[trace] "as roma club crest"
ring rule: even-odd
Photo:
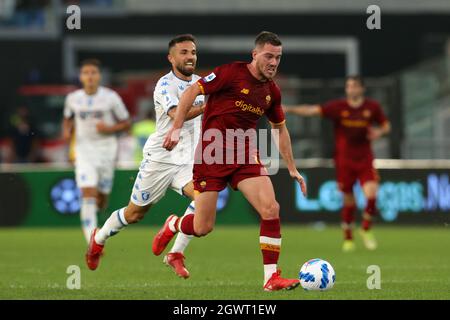
[[[350,113],[348,110],[344,110],[342,111],[341,112],[341,117],[345,118],[349,117]]]

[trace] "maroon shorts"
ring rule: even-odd
[[[346,193],[350,193],[353,191],[353,187],[357,180],[360,182],[361,186],[370,181],[379,181],[379,176],[377,170],[373,166],[373,162],[372,158],[367,160],[359,161],[339,160],[335,160],[337,181],[339,187],[342,192]]]
[[[229,184],[235,191],[239,182],[248,178],[263,176],[267,176],[268,174],[267,170],[262,164],[242,164],[238,165],[218,164],[214,164],[208,165],[203,163],[201,164],[194,164],[193,174],[194,188],[197,192],[214,191],[221,191]]]

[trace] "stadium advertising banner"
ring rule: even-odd
[[[79,226],[80,222],[79,214],[81,197],[80,192],[75,183],[73,171],[67,170],[29,170],[22,172],[0,173],[0,226],[47,226],[51,227],[68,226]],[[259,222],[257,216],[251,211],[248,203],[239,192],[232,192],[228,188],[220,193],[217,205],[217,224],[251,224]],[[133,186],[137,172],[136,170],[116,170],[114,185],[108,204],[108,208],[99,214],[99,223],[102,224],[109,216],[112,211],[128,204],[131,190]],[[162,225],[167,217],[172,213],[182,214],[191,200],[181,196],[172,190],[168,190],[164,198],[153,207],[151,211],[139,225]]]
[[[377,200],[377,206],[379,210],[378,221],[387,223],[424,224],[450,224],[450,170],[440,169],[378,169],[381,180]],[[286,222],[340,222],[339,216],[342,206],[342,196],[337,187],[334,168],[313,168],[300,171],[307,181],[308,189],[308,197],[303,196],[297,183],[291,179],[287,170],[281,170],[279,174],[272,177],[276,190],[283,189],[283,192],[277,192],[277,197],[281,206],[281,212]],[[365,206],[366,200],[360,187],[357,183],[354,188],[358,210],[361,213]]]
[[[24,226],[79,226],[80,193],[75,184],[73,172],[68,170],[45,170],[20,172],[0,173],[0,226],[24,225]],[[379,169],[381,179],[377,202],[379,210],[378,222],[405,224],[450,224],[450,170],[438,169]],[[300,171],[307,180],[309,194],[306,198],[302,195],[297,184],[290,177],[286,169],[281,169],[278,174],[271,177],[275,187],[277,198],[281,206],[281,215],[284,222],[295,223],[323,222],[328,223],[339,223],[340,210],[342,206],[342,197],[336,186],[334,168],[308,168]],[[258,217],[240,192],[234,192],[228,188],[219,194],[217,224],[252,224],[258,222]],[[128,203],[136,172],[132,170],[117,170],[114,185],[107,210],[99,216],[100,223],[106,219],[111,211]],[[143,221],[144,225],[161,225],[170,213],[182,213],[190,201],[169,190],[166,195],[153,209]],[[364,207],[366,201],[359,185],[354,186],[359,213]]]

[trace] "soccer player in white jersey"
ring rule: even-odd
[[[68,143],[75,128],[75,168],[76,182],[82,193],[82,200],[80,216],[83,232],[87,242],[89,242],[91,233],[97,226],[97,211],[106,207],[108,195],[112,188],[118,145],[116,134],[129,129],[131,123],[129,118],[129,114],[120,96],[113,90],[100,86],[101,79],[100,62],[95,59],[88,59],[81,63],[79,78],[83,88],[70,93],[65,99],[63,129],[63,137]]]
[[[201,115],[204,109],[204,96],[198,96],[186,118],[187,122],[181,133],[181,143],[171,153],[162,147],[164,138],[171,126],[176,112],[178,101],[184,91],[201,77],[194,74],[197,59],[195,38],[190,33],[174,37],[169,43],[168,59],[172,66],[172,71],[165,75],[158,81],[154,93],[154,100],[156,115],[156,132],[149,137],[143,149],[144,158],[141,164],[137,178],[133,187],[129,204],[125,207],[114,211],[101,229],[95,230],[92,234],[86,257],[87,266],[93,271],[97,268],[102,254],[105,242],[108,238],[116,234],[127,225],[139,222],[153,204],[157,203],[169,188],[194,200],[194,190],[192,181],[193,161],[195,148],[199,138],[201,122]],[[192,236],[179,233],[173,247],[165,257],[163,261],[173,269],[178,276],[185,278],[189,278],[189,273],[184,264],[184,257],[183,253]],[[192,201],[186,210],[185,215],[194,213],[194,201]],[[153,246],[153,253],[159,256],[162,252]]]

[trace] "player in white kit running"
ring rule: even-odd
[[[171,153],[162,147],[165,135],[171,127],[179,99],[184,91],[201,77],[194,74],[197,59],[195,38],[189,34],[177,36],[169,42],[169,50],[168,59],[172,66],[172,71],[160,78],[155,88],[154,95],[154,100],[156,115],[156,132],[149,137],[143,149],[144,158],[141,164],[137,178],[133,187],[129,205],[113,212],[102,228],[93,232],[86,256],[87,265],[92,271],[97,268],[107,238],[116,234],[127,225],[140,221],[152,205],[158,202],[169,188],[194,200],[194,190],[192,181],[194,152],[199,138],[201,122],[201,115],[204,109],[204,96],[198,96],[186,119],[186,123],[181,132],[182,141]],[[172,249],[164,258],[164,262],[172,268],[178,276],[185,278],[189,277],[189,273],[185,267],[183,252],[192,237],[179,233]],[[191,214],[194,210],[194,201],[186,208],[185,214]],[[162,254],[153,247],[153,253],[157,255]]]
[[[75,130],[75,172],[77,185],[82,191],[82,200],[80,214],[81,225],[87,242],[89,242],[90,235],[97,226],[97,211],[106,207],[108,196],[112,189],[118,145],[116,133],[130,129],[131,124],[128,111],[119,95],[113,90],[100,86],[101,79],[100,62],[95,59],[88,59],[81,63],[79,79],[82,84],[83,88],[70,93],[65,99],[63,129],[63,138],[67,143]]]

